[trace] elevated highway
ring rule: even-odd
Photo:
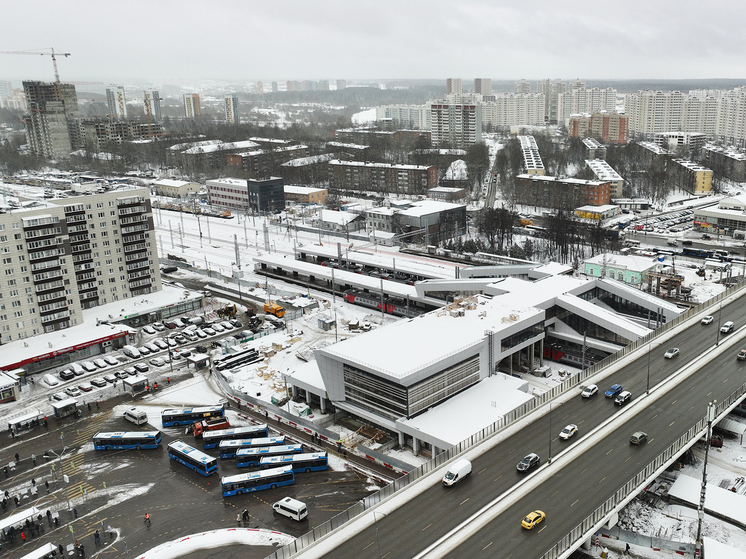
[[[522,419],[480,447],[465,453],[473,461],[473,474],[463,482],[447,489],[440,484],[438,474],[422,478],[411,485],[412,499],[403,491],[377,504],[356,520],[323,537],[324,527],[306,539],[319,539],[295,557],[410,558],[459,557],[520,558],[566,557],[652,477],[701,436],[708,402],[715,400],[721,403],[720,416],[743,399],[746,364],[734,358],[746,333],[746,310],[739,290],[723,303],[722,310],[712,309],[716,320],[707,327],[698,322],[703,313],[695,314],[599,373],[599,377],[609,373],[599,384],[600,394],[584,401],[576,389],[556,399],[533,416]],[[613,383],[620,383],[635,396],[632,403],[620,409],[602,394]],[[543,466],[529,478],[518,474],[514,465],[530,451],[540,454]],[[547,512],[547,520],[534,531],[522,530],[520,520],[534,508]],[[556,436],[567,423],[576,423],[580,429],[575,441],[563,442]],[[646,430],[650,440],[639,448],[628,444],[629,437],[635,430]],[[724,338],[718,335],[718,322],[735,321],[738,329]],[[667,347],[680,347],[682,355],[670,361],[662,357]],[[291,557],[291,550],[278,550],[274,557]],[[678,450],[670,450],[671,444],[678,444]]]

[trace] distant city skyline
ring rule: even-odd
[[[629,0],[622,5],[582,0],[569,4],[537,0],[529,4],[504,1],[470,0],[459,3],[441,0],[382,1],[374,4],[289,0],[281,4],[264,0],[248,3],[208,5],[192,0],[175,3],[131,2],[122,14],[123,4],[76,0],[64,3],[41,0],[34,2],[12,2],[2,10],[6,22],[34,22],[27,25],[7,25],[0,40],[0,50],[9,51],[49,48],[72,54],[57,61],[62,81],[150,80],[157,83],[212,79],[247,81],[296,80],[435,79],[443,77],[510,79],[675,79],[746,78],[746,60],[742,57],[743,41],[735,26],[746,17],[746,4],[730,1],[707,6],[693,0],[648,2]],[[0,55],[0,79],[54,80],[51,60],[45,56]]]

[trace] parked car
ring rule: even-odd
[[[712,323],[715,317],[708,315],[701,319],[701,324],[706,325],[708,325]]]
[[[546,518],[546,514],[542,510],[537,510],[530,513],[522,520],[521,525],[524,528],[530,530],[539,524]]]
[[[680,354],[680,352],[679,348],[669,348],[664,354],[664,358],[668,359],[672,359]]]
[[[53,393],[52,397],[54,400],[59,401],[67,399],[69,395],[63,392]]]
[[[232,319],[228,322],[235,328],[242,328],[243,326],[243,324],[238,320],[236,319]]]
[[[151,359],[150,358],[149,363],[155,367],[159,367],[165,365],[165,361],[162,359],[158,357],[155,358]]]
[[[73,372],[69,369],[65,369],[65,370],[59,372],[58,375],[61,379],[66,381],[71,379],[75,376]]]
[[[208,351],[208,349],[204,346],[199,345],[194,348],[197,353],[199,353],[206,354]]]
[[[113,356],[107,356],[103,358],[106,363],[112,366],[120,365],[119,364],[119,362],[117,358]]]
[[[113,384],[116,383],[117,377],[114,375],[112,374],[108,374],[103,376],[104,380],[108,382]]]
[[[197,335],[191,332],[185,332],[184,335],[185,338],[190,341],[196,341],[199,339]]]
[[[91,372],[95,371],[98,369],[94,363],[89,361],[85,361],[80,365],[86,370],[84,371]]]
[[[137,372],[135,368],[133,367],[128,367],[124,369],[123,372],[127,373],[127,375],[133,376],[137,374]]]
[[[94,386],[101,388],[107,385],[107,382],[102,378],[97,377],[90,380],[90,383]]]
[[[152,326],[145,326],[143,329],[144,332],[151,335],[156,333],[156,331],[154,327]]]
[[[65,389],[65,391],[68,395],[72,397],[76,397],[81,396],[81,392],[78,387],[73,386]]]
[[[213,324],[211,328],[216,332],[223,332],[224,330],[224,328],[219,323],[217,324]]]
[[[540,464],[540,458],[536,453],[531,453],[526,456],[518,463],[516,467],[519,472],[527,472],[532,468]]]
[[[155,330],[159,332],[164,331],[166,328],[163,323],[159,322],[155,322],[152,326],[154,329]]]
[[[216,331],[209,327],[205,328],[203,328],[204,333],[208,335],[208,336],[212,336],[216,334]]]
[[[593,396],[598,393],[598,389],[597,385],[593,384],[590,384],[584,388],[581,394],[582,398],[589,398]]]
[[[85,382],[86,383],[81,383],[78,387],[81,391],[85,392],[89,392],[93,390],[93,386],[91,383]]]
[[[130,375],[124,370],[120,370],[122,371],[118,371],[113,375],[118,379],[124,379],[128,377]],[[135,373],[136,375],[136,369],[132,368]]]
[[[199,329],[194,332],[199,339],[203,339],[207,337],[207,335],[203,330]]]
[[[56,386],[60,384],[60,381],[51,374],[45,374],[42,380],[44,384],[50,387],[52,387]]]
[[[150,352],[151,351],[147,348],[143,346],[137,348],[141,355],[148,355]]]
[[[93,361],[94,365],[98,366],[97,367],[102,369],[108,367],[108,363],[103,359],[99,358]]]
[[[180,344],[184,344],[187,343],[187,339],[182,335],[179,335],[174,338],[175,341]]]
[[[143,363],[138,363],[134,365],[135,368],[138,372],[143,373],[149,371],[149,366]]]
[[[621,384],[614,384],[605,392],[605,396],[608,398],[613,398],[623,391],[623,388]]]
[[[226,331],[232,330],[234,328],[232,324],[228,321],[223,321],[219,323]]]
[[[567,440],[576,434],[578,429],[576,424],[567,425],[560,433],[559,436],[560,439]]]
[[[622,391],[615,399],[614,404],[617,405],[622,406],[629,402],[632,398],[631,392],[627,391]]]
[[[154,339],[152,343],[162,350],[168,349],[168,345],[164,340],[160,339]]]
[[[647,440],[647,435],[646,433],[641,431],[636,431],[638,432],[633,433],[631,437],[630,438],[630,443],[633,444],[637,445],[641,444]]]

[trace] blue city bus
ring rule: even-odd
[[[251,439],[255,438],[268,437],[268,431],[266,423],[260,425],[240,427],[203,432],[203,445],[204,449],[208,449],[217,448],[222,440],[247,439]]]
[[[236,452],[237,463],[237,467],[258,467],[260,464],[260,459],[264,457],[279,456],[302,453],[303,451],[303,444],[292,444],[290,445],[274,446],[245,448],[241,449]]]
[[[320,453],[306,453],[281,456],[265,457],[260,459],[260,469],[279,467],[278,466],[290,465],[295,473],[325,470],[328,468],[328,461],[326,452]]]
[[[217,459],[202,452],[179,440],[168,444],[168,450],[170,458],[179,462],[204,476],[208,476],[217,471],[218,467]]]
[[[161,433],[158,431],[142,431],[140,432],[98,432],[93,437],[94,450],[157,449],[161,443]]]
[[[268,489],[275,489],[276,487],[290,485],[294,483],[295,479],[292,467],[286,466],[230,476],[226,476],[222,478],[222,489],[224,497]]]
[[[166,427],[182,425],[191,425],[196,422],[206,419],[210,419],[224,416],[224,411],[222,406],[211,406],[209,407],[183,408],[181,409],[167,409],[161,412],[162,427]]]
[[[284,445],[285,439],[283,435],[279,437],[267,437],[248,439],[240,439],[222,440],[219,444],[220,458],[222,459],[235,458],[237,450],[255,447]]]

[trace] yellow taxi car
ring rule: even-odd
[[[531,530],[545,519],[546,515],[543,511],[539,510],[535,510],[527,515],[522,521],[521,525],[523,528]]]

